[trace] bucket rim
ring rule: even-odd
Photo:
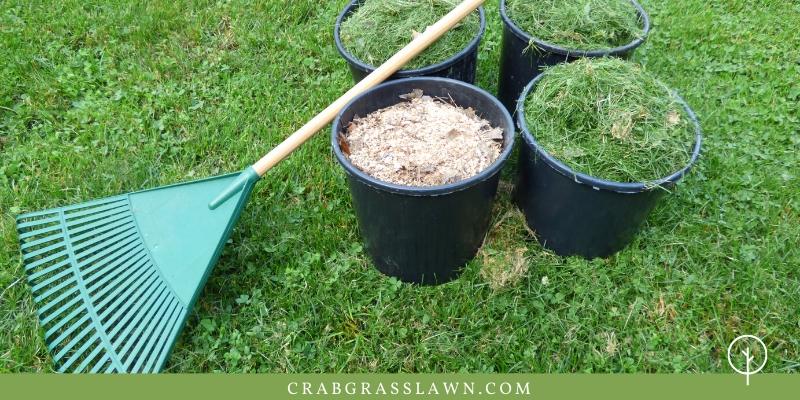
[[[551,168],[560,174],[580,184],[588,185],[597,190],[601,189],[621,193],[640,193],[660,187],[665,188],[670,187],[680,180],[693,167],[700,155],[702,140],[702,130],[695,113],[676,91],[670,89],[671,93],[683,107],[695,127],[695,140],[690,158],[686,165],[669,175],[648,182],[621,182],[604,179],[576,171],[546,151],[536,140],[528,128],[525,116],[524,107],[526,98],[540,80],[547,75],[546,71],[527,84],[517,101],[516,114],[517,126],[526,145],[534,149],[536,157],[540,157]]]
[[[485,9],[481,6],[477,8],[479,15],[479,29],[475,36],[464,48],[452,56],[441,62],[420,68],[414,69],[402,69],[397,71],[392,75],[401,78],[407,78],[434,73],[448,68],[459,62],[464,57],[477,49],[485,33],[486,27]],[[367,72],[373,71],[378,68],[358,59],[349,52],[341,41],[340,32],[341,23],[365,0],[352,0],[340,13],[337,18],[334,28],[334,42],[337,49],[340,54],[350,65],[354,65],[361,70]]]
[[[651,23],[649,15],[637,1],[633,0],[629,0],[633,5],[642,21],[643,28],[642,35],[636,38],[627,44],[611,48],[587,50],[577,49],[569,49],[537,38],[526,32],[516,25],[512,19],[507,15],[506,8],[506,0],[501,0],[500,5],[500,14],[504,24],[519,40],[523,40],[527,43],[533,43],[539,48],[545,51],[573,57],[591,57],[618,56],[626,54],[635,49],[645,42],[651,30]]]
[[[455,79],[436,77],[414,77],[389,81],[385,82],[370,89],[357,96],[345,105],[338,114],[333,122],[331,130],[331,144],[334,155],[347,174],[354,177],[363,183],[377,189],[397,194],[416,196],[430,196],[443,195],[465,190],[489,180],[500,171],[509,158],[514,146],[515,134],[515,128],[512,117],[502,103],[488,92],[476,86]],[[413,85],[418,82],[432,82],[445,86],[473,91],[473,97],[482,96],[488,99],[492,105],[500,111],[505,126],[500,126],[503,130],[503,148],[497,159],[488,167],[472,177],[448,184],[421,187],[396,184],[377,179],[355,167],[343,153],[338,139],[342,126],[342,115],[356,103],[380,90],[393,86],[408,86],[409,90],[413,89]],[[476,110],[479,116],[481,110]]]

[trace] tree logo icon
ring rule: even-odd
[[[732,369],[738,373],[746,376],[746,385],[749,386],[750,376],[759,372],[763,369],[767,362],[767,348],[761,339],[752,335],[743,335],[736,338],[730,343],[727,353],[727,360]],[[756,365],[756,361],[761,363]]]

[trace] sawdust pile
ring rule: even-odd
[[[491,126],[489,122],[477,116],[473,109],[455,106],[447,99],[434,98],[423,94],[421,90],[416,89],[411,94],[400,96],[404,101],[352,121],[340,141],[343,151],[357,168],[382,181],[409,186],[432,186],[453,183],[475,176],[491,165],[501,154],[504,133],[501,128]]]

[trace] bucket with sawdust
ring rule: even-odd
[[[332,145],[335,156],[345,170],[361,235],[366,248],[378,270],[403,281],[425,284],[443,283],[458,277],[464,265],[475,256],[488,230],[501,169],[511,153],[514,139],[514,126],[510,115],[500,102],[486,91],[469,84],[447,78],[409,78],[385,83],[370,90],[351,101],[339,114],[332,127]]]

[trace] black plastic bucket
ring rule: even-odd
[[[666,191],[657,186],[669,189],[688,172],[700,154],[702,135],[700,126],[693,111],[679,96],[678,99],[695,125],[696,139],[689,163],[678,171],[668,176],[650,183],[621,183],[595,178],[575,171],[549,154],[538,144],[529,131],[524,116],[524,102],[529,92],[544,75],[540,75],[525,88],[519,99],[516,120],[522,135],[523,143],[520,147],[517,180],[514,197],[517,204],[525,215],[528,226],[534,230],[539,241],[543,246],[562,256],[579,255],[587,258],[608,257],[628,245],[648,215]]]
[[[476,78],[478,48],[486,27],[485,15],[483,7],[479,7],[480,28],[473,40],[461,51],[443,62],[417,69],[401,70],[390,76],[387,80],[424,76],[429,77],[441,77],[454,79],[473,84]],[[358,82],[377,68],[359,60],[349,53],[341,41],[340,34],[341,23],[362,4],[364,0],[352,0],[344,9],[337,18],[334,30],[334,41],[339,52],[348,63],[354,82]]]
[[[630,0],[639,15],[643,25],[643,35],[626,45],[609,49],[587,51],[572,49],[566,49],[537,39],[520,29],[508,16],[506,10],[506,0],[501,0],[500,7],[500,12],[503,22],[503,33],[498,86],[498,97],[512,114],[516,109],[515,102],[525,86],[534,78],[540,74],[543,68],[565,62],[570,62],[583,57],[597,57],[614,56],[627,59],[645,40],[650,30],[650,23],[649,16],[635,0]],[[531,41],[535,46],[528,50]]]
[[[510,115],[496,98],[480,88],[452,79],[425,77],[391,81],[378,86],[355,98],[340,113],[332,126],[332,146],[334,154],[346,172],[360,231],[366,248],[378,270],[387,275],[396,277],[402,281],[429,284],[443,283],[458,277],[464,264],[475,256],[489,228],[491,213],[501,170],[512,150],[514,138],[514,126]],[[409,93],[414,89],[421,89],[427,95],[453,100],[457,105],[474,109],[478,115],[504,131],[504,147],[498,159],[488,168],[474,177],[451,184],[428,187],[413,187],[393,184],[377,180],[353,166],[343,153],[338,140],[339,135],[356,116],[362,116],[402,101],[398,96]]]

